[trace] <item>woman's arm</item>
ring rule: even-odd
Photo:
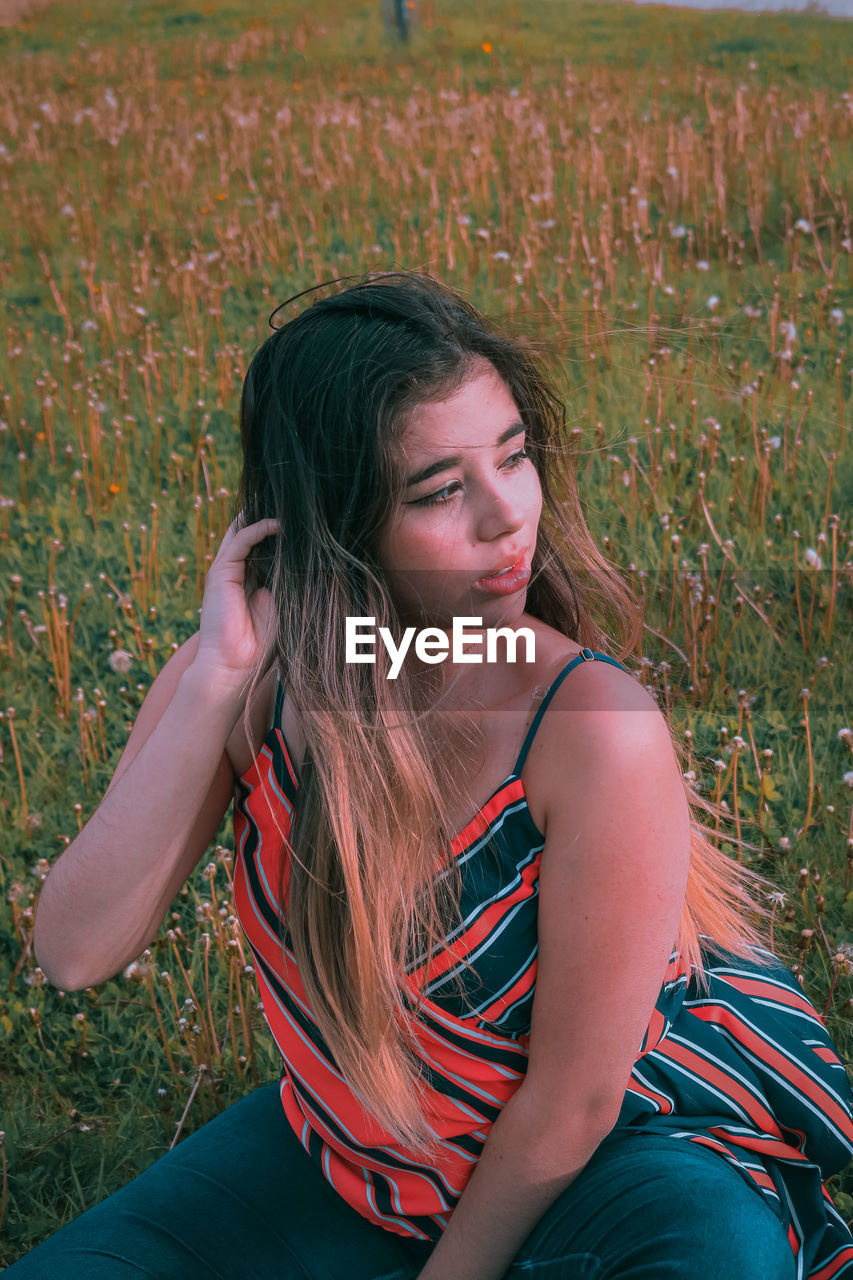
[[[233,796],[234,774],[224,747],[243,706],[235,691],[216,682],[194,662],[199,637],[197,632],[169,659],[149,690],[105,796],[82,830],[53,865],[42,888],[36,912],[34,947],[39,964],[51,982],[67,991],[103,982],[143,951],[157,931],[169,905],[209,845]]]
[[[579,1173],[616,1122],[630,1075],[659,992],[680,921],[689,865],[690,819],[683,783],[666,722],[648,694],[627,675],[607,667],[559,687],[532,747],[530,761],[542,783],[546,814],[546,841],[540,867],[538,964],[526,1078],[492,1127],[479,1162],[419,1280],[500,1280],[548,1207]]]
[[[493,1125],[480,1158],[442,1236],[421,1273],[418,1280],[501,1280],[523,1243],[555,1199],[575,1179],[612,1126],[614,1121],[577,1114],[574,1130],[556,1135],[547,1122],[547,1111],[539,1098],[522,1085],[508,1102]]]

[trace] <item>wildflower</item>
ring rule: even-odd
[[[108,660],[112,670],[117,672],[126,673],[129,669],[133,661],[133,655],[122,649],[118,649],[111,652]]]
[[[484,53],[491,54],[493,50],[493,47],[491,43],[487,41],[483,41],[481,46]]]
[[[782,836],[779,841],[779,846],[781,850],[785,852],[789,851],[791,847],[791,843],[789,838]]]
[[[670,233],[671,237],[676,239],[683,238],[686,234],[686,229],[683,225],[678,225],[673,227]]]
[[[508,252],[503,250],[498,250],[492,255],[494,260],[507,262],[510,260],[510,256]]]
[[[787,345],[795,342],[797,338],[797,330],[795,324],[791,321],[781,321],[779,327],[780,331],[786,339]]]
[[[707,304],[708,308],[713,311],[718,305],[720,300],[717,295],[713,295],[708,299]]]
[[[768,901],[775,907],[784,907],[787,902],[787,896],[784,891],[779,890],[775,890],[768,893]]]
[[[843,310],[839,308],[833,308],[829,313],[830,320],[837,326],[843,325],[844,315]]]
[[[837,735],[838,739],[847,742],[853,746],[853,729],[846,726],[840,729]]]
[[[697,269],[703,271],[709,271],[709,265],[708,261],[704,260],[699,260],[696,264]]]
[[[767,443],[772,449],[778,449],[781,445],[781,438],[778,436],[769,437]]]
[[[809,547],[805,549],[804,557],[807,563],[810,567],[819,569],[822,568],[822,560],[818,553],[814,548]]]
[[[669,166],[667,169],[667,175],[673,178],[673,179],[677,179],[679,175],[678,169],[674,166]]]
[[[843,781],[848,787],[853,788],[853,771],[847,771],[843,776]]]
[[[168,1091],[163,1087],[159,1087],[157,1092],[160,1097],[164,1097]]]
[[[747,317],[751,319],[758,319],[762,314],[762,309],[753,306],[749,304],[746,304],[743,309]]]
[[[807,234],[811,233],[811,227],[808,221],[800,217],[795,224],[795,229]]]

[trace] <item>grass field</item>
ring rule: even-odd
[[[231,815],[141,962],[98,988],[64,994],[48,984],[32,956],[31,931],[41,878],[98,805],[153,676],[197,624],[204,573],[225,530],[239,463],[237,411],[241,377],[279,302],[329,277],[399,266],[431,270],[532,341],[555,373],[585,451],[581,486],[593,532],[646,600],[645,679],[689,739],[689,767],[705,792],[728,803],[732,828],[755,844],[750,862],[779,885],[773,941],[797,971],[847,1061],[853,1063],[853,532],[851,528],[853,24],[807,15],[741,15],[549,0],[492,0],[463,15],[451,0],[418,0],[417,25],[406,47],[385,40],[377,3],[153,3],[96,0],[53,5],[0,30],[0,749],[2,1116],[1,1262],[6,1263],[110,1192],[255,1084],[277,1078],[278,1067],[230,900]],[[853,1219],[853,1175],[829,1183],[840,1210]]]

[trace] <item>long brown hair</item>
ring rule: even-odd
[[[376,646],[376,665],[345,662],[345,617],[370,615],[396,637],[403,631],[376,557],[377,538],[396,509],[401,487],[400,432],[413,406],[450,395],[464,383],[475,362],[486,359],[502,377],[518,408],[542,488],[543,506],[525,611],[577,642],[624,660],[638,650],[643,622],[635,594],[597,548],[584,521],[575,478],[576,445],[567,433],[564,406],[525,343],[502,334],[459,294],[424,274],[387,272],[319,299],[271,334],[250,362],[241,397],[242,471],[233,509],[249,523],[271,515],[281,520],[280,534],[261,543],[247,564],[247,591],[266,584],[276,601],[275,661],[307,739],[295,816],[286,845],[290,894],[280,885],[281,914],[313,1017],[341,1072],[368,1111],[406,1148],[423,1154],[434,1150],[424,1108],[424,1076],[412,1035],[418,995],[405,980],[413,956],[430,958],[458,920],[460,872],[451,852],[450,797],[456,798],[451,751],[439,750],[436,716],[404,669],[391,681],[384,646]],[[763,962],[750,948],[767,946],[760,892],[771,885],[718,848],[700,816],[725,817],[684,780],[692,818],[690,871],[676,946],[705,983],[701,935],[729,953]],[[480,745],[472,728],[465,743],[472,751]]]

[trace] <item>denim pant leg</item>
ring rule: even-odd
[[[208,1280],[408,1280],[417,1274],[433,1245],[403,1238],[371,1223],[349,1206],[331,1187],[303,1149],[284,1116],[277,1083],[254,1090],[183,1141],[126,1186],[67,1224],[7,1269],[13,1280]]]
[[[684,1139],[625,1131],[609,1135],[574,1182],[557,1198],[528,1237],[507,1274],[507,1280],[690,1280],[794,1280],[797,1268],[782,1215],[719,1154]]]

